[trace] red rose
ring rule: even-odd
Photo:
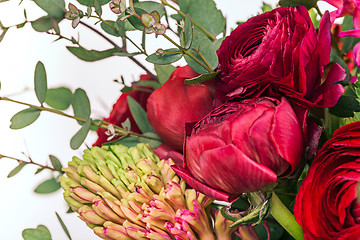
[[[153,92],[148,100],[147,109],[147,116],[150,123],[154,130],[166,144],[182,152],[185,133],[185,123],[198,121],[204,116],[211,111],[213,100],[208,87],[203,84],[186,85],[184,81],[199,75],[189,66],[177,68],[163,86]]]
[[[308,13],[305,7],[301,6],[294,8],[278,8],[266,13],[256,16],[241,24],[223,41],[221,46],[217,51],[221,73],[218,83],[220,91],[228,97],[237,96],[245,98],[252,98],[261,96],[278,97],[285,96],[291,101],[299,104],[304,107],[330,107],[335,105],[344,90],[340,84],[332,84],[345,78],[345,71],[337,63],[333,66],[327,79],[322,79],[324,72],[324,66],[328,64],[330,60],[331,43],[329,14],[325,13],[320,23],[318,34],[314,28]]]
[[[356,189],[360,181],[360,121],[342,127],[334,132],[333,138],[326,142],[323,147],[319,150],[301,186],[296,199],[294,211],[296,219],[303,228],[305,239],[340,239],[353,240],[360,239],[360,203],[357,199]]]
[[[194,125],[186,135],[183,169],[179,166],[173,166],[174,171],[191,186],[197,190],[218,200],[231,201],[243,193],[258,191],[266,185],[277,182],[277,176],[286,176],[296,170],[301,160],[304,148],[304,140],[302,130],[298,120],[289,102],[284,98],[280,101],[268,98],[244,100],[240,102],[228,102],[215,109]]]
[[[123,93],[114,105],[109,117],[103,120],[113,124],[119,126],[127,119],[129,118],[131,125],[131,132],[141,133],[138,127],[133,118],[129,108],[127,100],[127,96],[131,96],[135,100],[146,110],[147,99],[149,98],[150,94],[149,92],[138,90],[133,90],[127,93]],[[98,128],[97,132],[98,136],[97,141],[92,146],[100,146],[107,141],[108,136],[105,133],[106,129]],[[140,81],[152,80],[149,75],[140,75]],[[115,138],[110,140],[112,141],[117,139]]]

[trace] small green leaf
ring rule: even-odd
[[[149,87],[153,89],[156,89],[162,86],[157,82],[155,81],[137,81],[132,83],[134,84],[132,85],[144,87]]]
[[[94,7],[94,0],[77,0],[79,3],[85,6],[89,6]],[[104,5],[110,2],[112,0],[99,0],[99,3],[102,5]]]
[[[170,77],[171,73],[177,68],[170,64],[166,65],[159,65],[155,64],[155,70],[157,74],[160,84],[163,85]]]
[[[187,79],[185,80],[185,84],[189,85],[194,84],[200,83],[214,78],[221,72],[214,72],[212,73],[208,73],[202,74],[198,76],[191,79]]]
[[[193,27],[191,19],[189,14],[187,14],[187,15],[184,22],[184,29],[182,34],[181,35],[180,41],[183,48],[184,47],[185,49],[189,49],[192,43],[193,37]]]
[[[16,25],[16,26],[18,29],[23,28],[25,26],[26,22],[23,23],[19,24]]]
[[[273,9],[271,5],[264,2],[263,3],[263,4],[261,8],[263,13],[273,10]]]
[[[11,123],[10,128],[13,129],[20,129],[30,125],[31,124],[36,121],[39,116],[41,111],[37,109],[33,108],[27,108],[17,113],[10,119]]]
[[[213,42],[212,43],[213,46],[215,50],[218,50],[220,47],[222,43],[222,41],[227,37],[223,37],[219,39],[217,39]]]
[[[104,143],[103,145],[108,145],[121,144],[127,147],[131,147],[136,146],[139,142],[137,137],[124,137],[126,138],[122,138],[115,140],[111,142]]]
[[[83,89],[79,88],[75,90],[75,92],[72,99],[72,106],[74,111],[74,115],[77,117],[84,119],[88,119],[91,113],[90,103],[86,93]]]
[[[344,95],[340,97],[337,103],[334,107],[329,108],[329,112],[339,117],[352,117],[354,116],[354,112],[359,112],[360,110],[360,105],[355,96]]]
[[[207,61],[211,68],[211,69],[215,69],[218,65],[218,59],[215,48],[211,44],[210,40],[201,33],[195,30],[194,32],[193,39],[190,52],[198,59],[205,64],[205,63],[202,58],[203,57]],[[199,74],[207,73],[209,72],[205,69],[194,60],[188,56],[184,55],[185,59],[189,66],[193,68]],[[198,54],[198,50],[201,53],[202,57]]]
[[[141,137],[138,138],[138,141],[141,142],[149,144],[149,145],[151,148],[155,148],[159,147],[162,143],[159,136],[153,132],[147,132],[143,134],[143,135],[154,138],[158,139],[159,140],[152,139]]]
[[[101,25],[101,27],[105,32],[109,34],[117,37],[121,36],[120,32],[119,31],[117,22],[109,20],[107,20],[105,21],[109,24],[104,23],[106,22],[102,22]],[[108,24],[112,25],[113,27],[117,29],[118,30],[114,30],[112,27],[111,28]]]
[[[64,87],[60,87],[58,88],[48,89],[46,96],[45,103],[49,105],[51,107],[60,110],[66,110],[71,104],[73,95],[70,89]]]
[[[45,68],[42,62],[40,61],[37,62],[34,75],[34,82],[35,92],[38,100],[41,104],[45,101],[47,89],[47,77]]]
[[[45,169],[43,168],[38,168],[35,173],[35,175],[43,171]]]
[[[52,29],[54,24],[53,21],[55,21],[59,22],[61,20],[52,17],[50,16],[43,16],[36,20],[32,21],[31,20],[31,25],[34,30],[38,32],[46,32],[51,29]]]
[[[100,16],[102,15],[102,9],[101,4],[99,0],[92,0],[94,1],[94,5],[95,11],[99,17]]]
[[[33,229],[31,228],[23,230],[22,235],[24,240],[52,240],[52,238],[50,233],[47,227],[43,225],[38,225],[36,229]]]
[[[56,18],[60,18],[64,17],[65,11],[65,4],[64,0],[33,0],[36,4],[51,16]]]
[[[38,185],[34,191],[36,193],[41,194],[45,194],[52,193],[56,191],[61,188],[61,186],[59,182],[54,178],[52,178],[45,181]]]
[[[165,11],[161,4],[156,2],[150,1],[144,1],[142,2],[134,2],[134,7],[137,8],[144,10],[148,13],[151,13],[153,11],[157,11],[162,17],[165,13]]]
[[[279,3],[280,6],[284,7],[288,7],[290,6],[295,7],[301,5],[305,6],[309,11],[311,8],[316,6],[318,0],[280,0]]]
[[[142,132],[144,133],[149,132],[153,132],[153,130],[149,122],[148,123],[147,115],[145,111],[138,102],[131,97],[132,96],[127,96],[128,104],[132,115],[137,125],[141,131]]]
[[[178,49],[177,48],[173,48],[171,49],[163,50],[163,53],[160,53],[156,52],[150,55],[146,58],[147,61],[152,63],[162,65],[166,65],[177,61],[183,56],[182,52]]]
[[[62,169],[62,165],[58,158],[52,155],[49,155],[50,160],[52,164],[52,165],[54,168],[55,169],[61,173],[63,173]]]
[[[72,137],[70,141],[70,145],[73,150],[75,150],[79,148],[86,138],[91,126],[91,119],[88,119],[86,123],[84,123],[78,132]]]
[[[61,218],[57,212],[55,212],[57,218],[63,229],[67,236],[69,240],[73,240],[72,239],[68,230],[66,226]]]
[[[117,52],[112,55],[117,56],[121,56],[122,58],[122,56],[126,57],[138,55],[143,53],[139,52],[130,53],[126,52]]]
[[[8,174],[7,178],[13,177],[14,176],[21,171],[24,166],[28,164],[26,162],[22,162],[16,167]]]
[[[127,129],[125,130],[130,130],[131,128],[131,122],[129,118],[128,118],[122,123],[121,124],[122,128]]]
[[[88,50],[81,47],[75,47],[67,46],[66,48],[73,54],[80,59],[86,61],[91,62],[101,60],[110,57],[114,55],[114,53],[121,52],[121,50],[117,48],[114,48],[102,51],[92,50]]]
[[[144,30],[144,26],[141,21],[141,20],[135,17],[136,16],[132,16],[128,18],[128,20],[131,24],[131,25],[137,29],[142,31]],[[137,8],[135,8],[135,12],[140,16],[145,13],[148,13],[145,10]]]

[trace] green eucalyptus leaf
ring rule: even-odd
[[[72,106],[74,111],[74,115],[77,117],[84,119],[88,119],[90,116],[91,112],[90,103],[86,93],[83,89],[79,88],[75,90],[75,92],[72,99]]]
[[[317,3],[318,0],[280,0],[279,3],[280,6],[284,7],[288,7],[290,6],[295,7],[300,5],[304,6],[309,10],[313,7],[315,7]]]
[[[139,52],[129,53],[127,52],[117,52],[112,55],[117,56],[124,57],[135,56],[143,53]]]
[[[27,165],[27,164],[26,162],[22,162],[17,166],[8,174],[7,178],[13,177],[14,176],[22,170],[25,165]]]
[[[219,39],[217,39],[213,42],[212,43],[213,46],[215,50],[218,50],[220,47],[222,43],[222,42],[226,37],[225,36]]]
[[[40,115],[40,111],[41,112],[39,109],[31,108],[27,108],[17,113],[10,119],[11,123],[10,128],[13,129],[20,129],[30,125],[37,120],[37,119]]]
[[[84,141],[85,140],[90,129],[92,120],[90,119],[88,119],[86,123],[84,123],[78,132],[71,138],[70,143],[71,148],[74,150],[78,149]]]
[[[170,76],[175,69],[177,68],[170,64],[165,65],[161,65],[155,64],[155,70],[157,74],[159,81],[159,82],[162,86],[170,77]]]
[[[45,181],[40,184],[35,188],[34,192],[40,194],[47,194],[52,193],[56,191],[61,188],[61,186],[59,182],[54,178],[52,178]]]
[[[184,13],[190,15],[192,20],[194,21],[204,28],[213,35],[216,36],[224,31],[225,27],[225,19],[221,11],[216,8],[216,3],[212,0],[178,0],[178,5],[180,6],[180,10]],[[209,19],[211,19],[211,24],[209,24]]]
[[[141,137],[138,138],[138,141],[141,142],[149,144],[150,147],[153,148],[158,148],[162,143],[159,136],[156,133],[152,132],[147,132],[142,135],[147,136],[149,137],[158,139],[159,140],[152,139]]]
[[[94,5],[95,11],[99,17],[100,16],[102,15],[102,9],[101,4],[99,0],[92,0],[94,1]]]
[[[205,73],[198,76],[190,79],[186,79],[185,82],[185,84],[189,85],[194,84],[200,83],[214,78],[221,72],[214,72],[212,73]]]
[[[60,87],[58,88],[48,89],[47,92],[45,102],[47,104],[51,107],[60,110],[65,110],[71,105],[72,99],[72,93],[70,89],[64,87]]]
[[[46,32],[52,28],[51,19],[50,21],[51,17],[49,16],[43,16],[45,17],[40,17],[39,19],[32,21],[31,20],[31,25],[34,30],[38,32]]]
[[[202,58],[197,52],[199,51],[201,54],[206,60],[212,69],[215,69],[218,65],[218,59],[215,48],[211,44],[210,40],[201,33],[195,30],[194,33],[193,40],[190,51],[195,57],[205,64],[205,63]],[[209,72],[205,69],[193,59],[186,55],[185,54],[185,59],[189,66],[193,68],[199,74],[207,73]]]
[[[94,0],[78,0],[76,1],[85,6],[89,6],[93,7],[95,6],[94,4]],[[104,5],[110,2],[112,0],[99,0],[100,5]]]
[[[153,130],[149,122],[148,123],[147,115],[145,111],[139,103],[130,96],[127,96],[127,99],[130,110],[133,117],[137,125],[143,134],[144,133],[149,132],[153,132]]]
[[[181,35],[180,42],[182,47],[186,49],[189,49],[192,43],[193,37],[193,27],[191,19],[189,14],[187,14],[187,15],[184,22],[184,29]]]
[[[35,175],[43,171],[45,169],[43,168],[38,168],[35,173]]]
[[[67,236],[69,240],[73,240],[72,239],[68,230],[65,224],[58,213],[56,211],[55,213],[57,218],[64,231]]]
[[[149,87],[155,90],[156,89],[162,86],[157,82],[155,81],[137,81],[132,83],[134,84],[132,85],[136,86],[145,87]]]
[[[111,142],[104,143],[103,145],[108,145],[121,144],[127,147],[131,147],[136,146],[139,142],[137,137],[124,137],[126,138],[122,138],[115,140]]]
[[[120,31],[119,33],[118,23],[114,21],[108,20],[106,20],[107,24],[103,22],[101,23],[101,27],[105,32],[109,34],[117,37],[121,36]],[[112,25],[113,27],[117,29],[118,30],[115,30],[111,27],[107,25],[109,24]]]
[[[273,9],[271,5],[264,2],[263,3],[263,4],[261,8],[263,13],[273,10]]]
[[[161,15],[159,16],[163,16],[165,15],[165,11],[161,4],[156,2],[150,1],[144,1],[142,2],[134,2],[134,7],[137,8],[145,10],[147,13],[151,13],[152,11],[156,11]]]
[[[33,229],[31,228],[23,230],[22,235],[23,239],[26,240],[52,240],[51,234],[50,233],[47,227],[43,225],[38,225],[36,229]]]
[[[337,103],[334,107],[329,108],[329,112],[339,117],[352,117],[354,116],[354,112],[360,112],[360,105],[355,96],[343,95],[342,95],[339,99]]]
[[[65,4],[64,0],[33,0],[36,4],[46,12],[49,14],[47,15],[57,18],[63,18],[65,13]]]
[[[40,60],[36,65],[34,76],[34,84],[35,92],[38,100],[42,105],[44,102],[46,97],[47,87],[47,78],[46,71],[44,65]]]
[[[60,172],[63,173],[62,169],[62,165],[59,159],[56,157],[52,155],[49,155],[50,160],[52,164],[52,165],[54,168],[55,169]]]
[[[80,59],[88,62],[92,62],[104,59],[112,56],[116,53],[121,52],[121,50],[117,48],[114,48],[102,51],[92,50],[88,50],[84,48],[80,47],[75,47],[67,46],[66,48],[73,54]]]
[[[146,59],[149,62],[160,65],[165,65],[178,61],[183,55],[181,51],[180,53],[180,50],[176,48],[172,48],[172,49],[163,50],[164,53],[162,54],[156,52],[148,56]]]
[[[137,29],[142,31],[144,30],[144,26],[141,21],[141,20],[135,17],[136,16],[132,16],[127,19],[131,24],[131,25]],[[145,13],[148,13],[144,10],[139,8],[135,8],[135,12],[140,16]]]

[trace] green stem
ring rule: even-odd
[[[50,167],[51,166],[43,165],[35,162],[34,163],[30,157],[29,160],[31,161],[26,161],[16,158],[0,154],[0,159],[3,158],[5,158],[17,161],[20,165],[22,163],[31,164],[37,166],[43,169],[47,169],[52,171],[55,172],[60,172],[54,168]]]
[[[161,35],[163,36],[169,41],[182,51],[183,53],[187,55],[191,58],[201,66],[209,72],[212,73],[214,72],[210,66],[208,65],[206,65],[192,54],[191,52],[186,49],[185,49],[178,44],[174,41],[168,36],[165,34]]]
[[[216,40],[216,36],[213,35],[200,25],[196,22],[191,19],[192,23],[203,32],[213,41],[215,41]],[[186,16],[186,14],[176,8],[168,3],[166,0],[161,0],[164,5],[169,7],[176,11],[179,14],[183,17],[185,18]]]
[[[302,227],[297,223],[294,216],[288,209],[281,201],[275,193],[275,192],[272,193],[271,208],[271,214],[278,222],[294,239],[299,240],[303,240],[304,238],[302,231]]]

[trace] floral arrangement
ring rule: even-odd
[[[4,39],[9,29],[14,27],[21,28],[28,24],[36,31],[56,36],[57,40],[68,41],[67,51],[85,62],[99,61],[114,56],[128,58],[145,72],[129,85],[123,77],[117,81],[123,86],[119,97],[108,117],[99,119],[93,117],[87,92],[80,88],[73,91],[67,87],[48,88],[46,67],[40,60],[36,65],[34,75],[34,90],[38,103],[23,102],[13,97],[0,95],[0,100],[27,107],[10,118],[10,129],[21,129],[34,123],[44,111],[74,119],[80,126],[69,142],[72,149],[84,148],[82,156],[75,156],[65,164],[53,155],[49,155],[49,165],[43,165],[29,157],[25,160],[0,154],[0,158],[15,160],[19,163],[7,176],[12,178],[28,165],[38,166],[36,174],[44,170],[52,172],[52,176],[35,188],[35,192],[41,194],[53,193],[61,188],[70,213],[77,215],[100,239],[219,240],[244,239],[360,239],[360,83],[359,79],[360,55],[360,1],[323,0],[334,7],[334,11],[320,11],[317,0],[280,0],[275,8],[263,3],[262,13],[240,23],[227,35],[225,18],[213,0],[163,0],[159,1],[121,0],[79,0],[66,3],[62,0],[33,0],[47,15],[35,20],[28,20],[25,10],[25,21],[14,26],[1,25],[0,41]],[[105,50],[89,50],[77,37],[68,37],[62,34],[61,25],[70,23],[75,32],[80,25],[99,35],[113,47]],[[52,240],[51,233],[44,224],[29,228],[22,231],[23,240]],[[166,39],[174,47],[148,52],[149,36]],[[97,139],[92,146],[83,146],[90,131],[96,132]],[[73,239],[60,215],[55,213],[69,240]],[[112,20],[103,19],[104,11],[111,11]],[[95,26],[88,23],[88,19],[97,19]],[[137,51],[127,50],[130,43]],[[145,65],[137,56],[144,56]]]

